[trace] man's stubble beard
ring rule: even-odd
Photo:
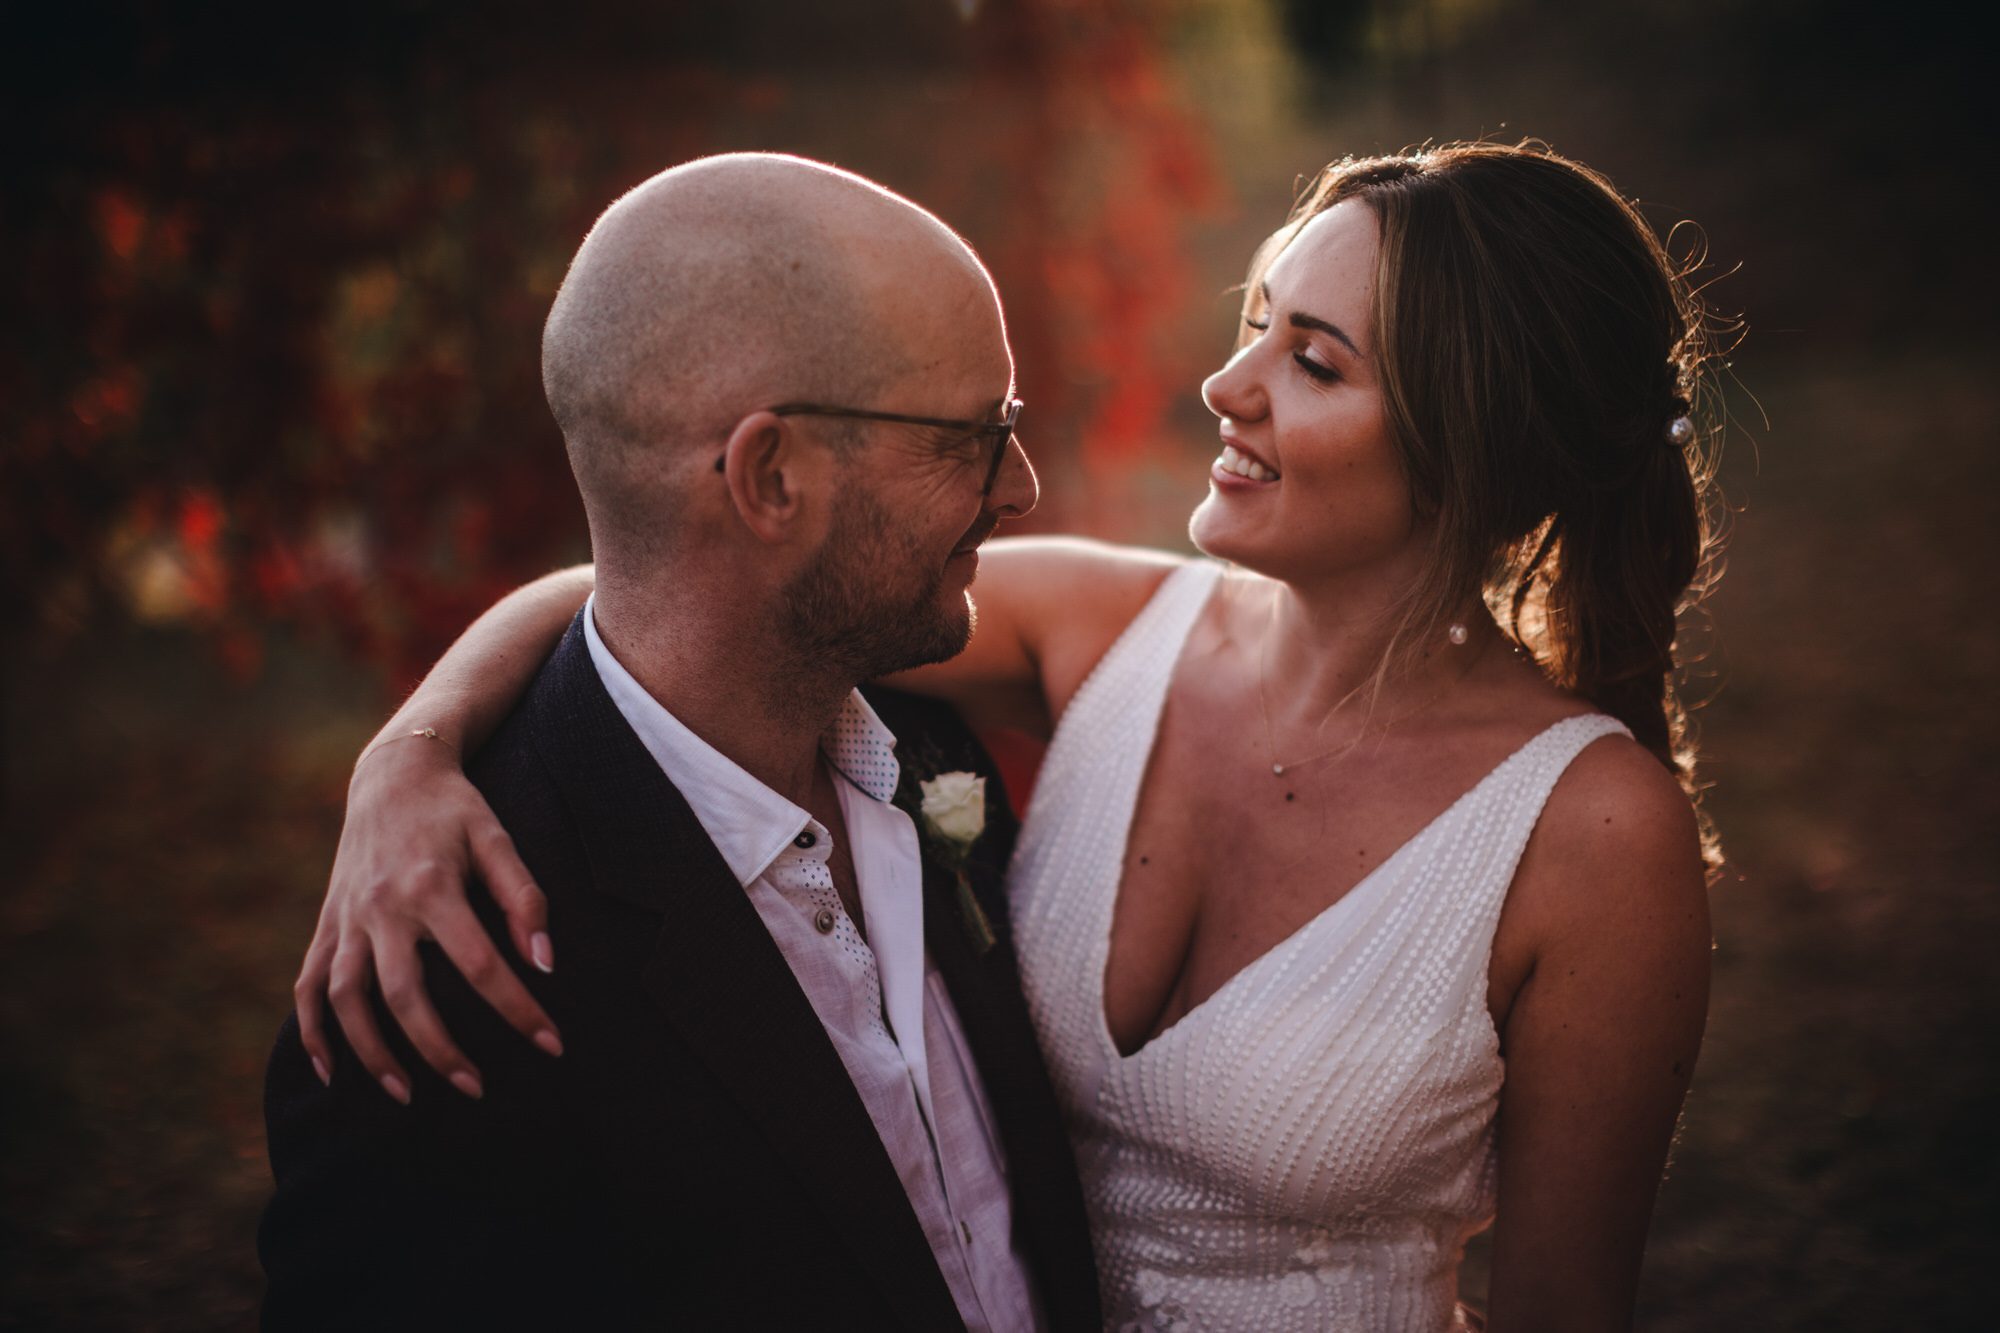
[[[842,498],[831,530],[815,561],[781,592],[779,613],[784,640],[795,652],[800,675],[849,686],[915,667],[948,660],[964,650],[974,629],[975,615],[969,598],[962,598],[954,608],[941,605],[944,563],[919,549],[906,535],[899,539],[890,515],[871,494],[852,487]],[[907,579],[913,571],[925,571],[907,592],[884,583]]]

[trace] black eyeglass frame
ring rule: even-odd
[[[982,496],[990,495],[1013,434],[1023,403],[1019,398],[1011,398],[1005,404],[1005,417],[999,422],[943,419],[804,403],[787,403],[766,409],[776,415],[816,415],[914,425],[964,432],[993,438],[996,446],[980,492]]]

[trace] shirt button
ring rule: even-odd
[[[800,833],[794,840],[794,846],[803,849],[811,849],[816,843],[817,839],[814,833],[809,829]]]
[[[814,925],[817,931],[823,935],[829,934],[834,930],[836,922],[836,913],[830,908],[821,908],[814,917]]]

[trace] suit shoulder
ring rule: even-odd
[[[976,744],[976,738],[955,708],[943,699],[915,694],[885,686],[871,684],[861,687],[863,695],[882,721],[901,743],[922,738],[941,745],[969,743]]]
[[[975,732],[950,703],[937,698],[913,694],[877,685],[863,686],[864,697],[896,739],[898,760],[906,781],[928,779],[944,772],[969,771],[987,777],[989,789],[1004,788],[997,765]]]

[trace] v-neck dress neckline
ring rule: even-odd
[[[1375,886],[1384,881],[1393,882],[1403,857],[1420,855],[1426,840],[1465,803],[1476,800],[1487,783],[1504,780],[1511,763],[1538,742],[1546,731],[1529,740],[1495,766],[1346,891],[1295,930],[1244,965],[1213,992],[1128,1055],[1119,1051],[1109,1029],[1103,994],[1117,904],[1117,891],[1111,895],[1110,910],[1102,915],[1103,941],[1099,951],[1099,1026],[1114,1061],[1136,1060],[1155,1044],[1166,1039],[1268,961],[1294,949],[1311,948],[1311,934],[1323,930],[1331,934],[1343,916],[1342,907],[1379,891]],[[1121,871],[1127,856],[1131,828],[1142,789],[1135,789],[1133,807],[1122,832],[1119,853]]]
[[[1103,977],[1130,827],[1176,662],[1224,569],[1199,560],[1172,573],[1075,694],[1050,743],[1014,858],[1009,891],[1025,991],[1079,1157],[1110,1327],[1147,1329],[1394,1330],[1433,1333],[1452,1327],[1456,1253],[1493,1209],[1493,1118],[1504,1070],[1485,1000],[1487,960],[1505,890],[1549,790],[1585,744],[1624,728],[1597,714],[1562,720],[1527,742],[1337,900],[1128,1057],[1119,1054],[1103,1019]]]

